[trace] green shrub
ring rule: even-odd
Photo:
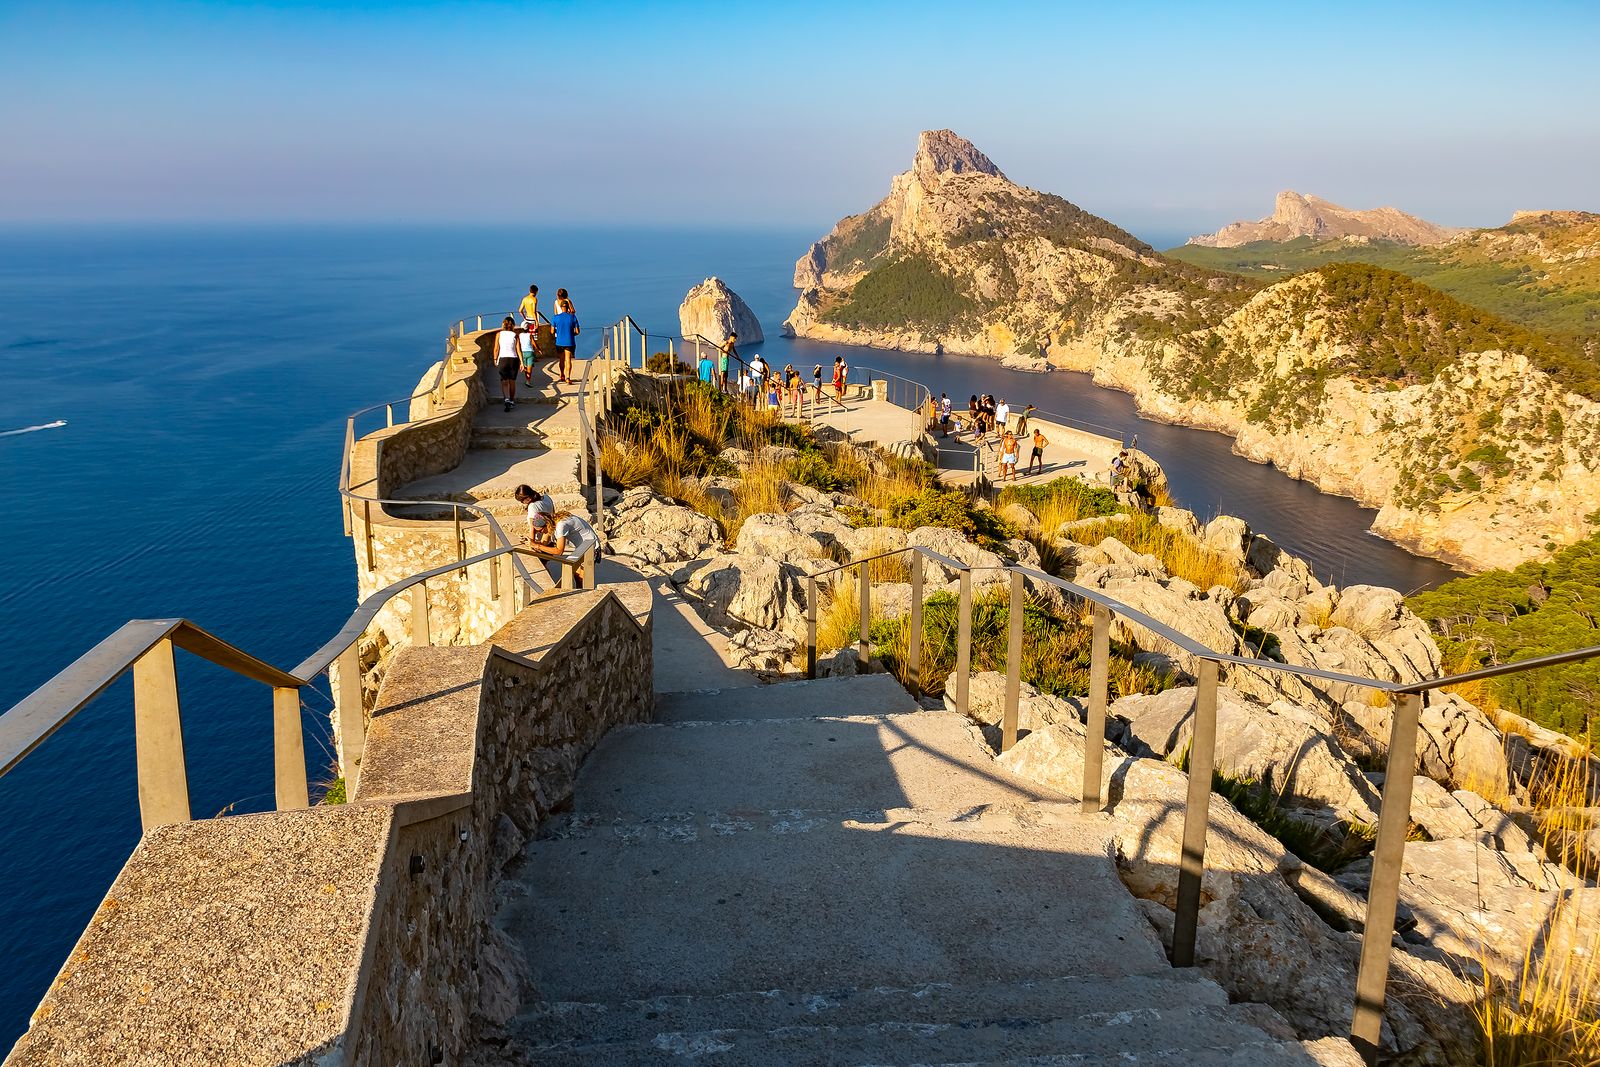
[[[646,362],[646,370],[652,373],[660,374],[675,373],[688,373],[692,369],[686,363],[665,351],[660,351],[650,355]]]
[[[888,505],[887,524],[911,531],[925,525],[957,530],[967,537],[988,546],[1015,536],[1015,529],[991,510],[976,508],[966,494],[959,489],[931,486],[915,494],[897,498]]]

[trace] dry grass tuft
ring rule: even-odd
[[[1112,519],[1086,525],[1070,533],[1072,541],[1092,546],[1109,537],[1115,539],[1136,552],[1153,556],[1160,560],[1172,576],[1185,579],[1205,591],[1219,584],[1241,594],[1251,579],[1242,566],[1178,531],[1161,525],[1152,515],[1136,514],[1123,521]]]
[[[1600,916],[1581,913],[1576,896],[1561,901],[1525,951],[1519,972],[1507,980],[1497,977],[1486,964],[1475,1015],[1483,1037],[1479,1062],[1485,1067],[1559,1067],[1600,1064],[1600,959],[1592,932]],[[1560,937],[1549,936],[1552,930],[1562,933]]]

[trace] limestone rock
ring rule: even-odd
[[[874,526],[847,530],[838,540],[851,559],[859,559],[904,549],[907,543],[906,531],[893,527]]]
[[[753,344],[762,342],[764,338],[759,321],[741,297],[714,275],[688,291],[678,311],[681,337],[692,338],[699,335],[716,344],[723,342],[730,333],[737,332],[739,344]]]
[[[765,672],[780,672],[789,666],[795,647],[795,638],[779,631],[754,627],[734,633],[727,641],[734,667],[752,669]]]
[[[1231,777],[1253,779],[1274,796],[1281,796],[1286,804],[1330,809],[1342,817],[1374,823],[1379,800],[1377,791],[1328,731],[1327,721],[1319,714],[1282,701],[1267,706],[1226,686],[1218,686],[1216,768]],[[1160,758],[1180,753],[1189,745],[1193,727],[1194,687],[1182,687],[1149,696],[1129,696],[1116,701],[1109,711],[1127,723],[1128,745]]]
[[[612,555],[633,557],[654,565],[695,559],[721,545],[721,532],[715,520],[657,495],[648,486],[627,490],[608,510],[608,549]]]
[[[1052,369],[1048,360],[1041,356],[1013,353],[1005,356],[1000,360],[1000,364],[1003,368],[1031,373],[1047,373]]]
[[[804,586],[800,569],[769,556],[735,552],[714,556],[687,578],[684,589],[699,600],[702,613],[712,624],[731,629],[750,627],[781,630],[792,635],[803,634],[805,624]]]
[[[843,648],[818,657],[816,676],[820,678],[831,677],[848,677],[857,675],[859,664],[859,654],[856,648]]]
[[[818,558],[826,554],[828,544],[800,528],[788,514],[758,513],[748,517],[741,526],[735,544],[736,551],[744,554],[765,556],[790,563]]]

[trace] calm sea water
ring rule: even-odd
[[[507,310],[531,282],[569,288],[591,333],[625,313],[662,332],[676,332],[676,305],[688,287],[715,272],[744,295],[775,339],[762,347],[778,361],[831,362],[834,348],[775,338],[792,301],[792,261],[816,235],[808,230],[729,234],[464,228],[319,229],[48,229],[0,231],[0,432],[64,421],[65,425],[1,437],[0,710],[10,706],[128,619],[186,616],[275,664],[294,665],[334,631],[354,606],[354,557],[342,534],[335,484],[345,413],[407,392],[442,349],[447,324],[466,314]],[[7,966],[0,969],[0,1049],[8,1048],[138,838],[129,682],[124,680],[0,782],[0,920]],[[1407,591],[1439,582],[1451,572],[1365,534],[1372,514],[1232,455],[1223,436],[1138,422],[1129,397],[1096,388],[1080,375],[1021,376],[974,359],[860,351],[853,360],[917,378],[962,398],[980,388],[1130,430],[1165,464],[1180,502],[1201,514],[1238,513],[1339,581],[1391,584]],[[199,817],[271,807],[271,693],[184,656],[179,663],[193,811]],[[327,777],[326,698],[312,693],[306,717],[313,777]]]

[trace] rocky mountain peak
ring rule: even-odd
[[[1422,246],[1441,244],[1463,231],[1438,225],[1390,207],[1363,210],[1349,209],[1319,197],[1285,189],[1276,195],[1273,215],[1255,222],[1241,221],[1232,223],[1213,233],[1190,238],[1189,244],[1214,247],[1232,247],[1258,241],[1287,241],[1305,237],[1321,240],[1344,238],[1391,241]]]
[[[995,164],[969,141],[949,129],[921,132],[912,170],[921,184],[929,188],[936,186],[945,174],[980,173],[1002,178],[1006,177]]]

